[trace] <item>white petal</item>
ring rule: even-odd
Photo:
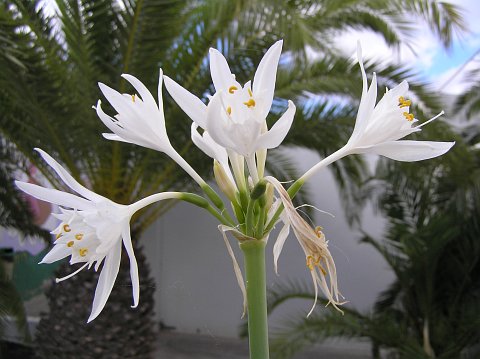
[[[292,101],[289,101],[287,110],[281,117],[272,127],[269,131],[261,135],[258,140],[256,144],[256,149],[269,149],[274,148],[279,146],[286,136],[292,125],[296,109],[296,108]]]
[[[278,260],[282,250],[285,242],[288,237],[290,230],[290,226],[287,222],[285,224],[278,235],[278,236],[273,248],[274,262],[274,266],[275,272],[278,276]]]
[[[132,144],[132,142],[123,138],[116,134],[110,133],[102,133],[102,135],[105,139],[115,141],[123,142]]]
[[[235,85],[239,87],[232,74],[228,64],[224,56],[216,49],[210,48],[210,68],[212,80],[216,91],[222,90],[226,91],[230,86]]]
[[[265,118],[270,110],[273,101],[276,78],[277,69],[282,49],[283,40],[279,40],[275,44],[271,46],[262,59],[255,73],[253,83],[253,90],[254,97],[258,97],[261,93],[262,100],[261,102],[262,108],[262,118]]]
[[[197,97],[188,91],[171,79],[165,75],[165,86],[167,90],[172,97],[181,109],[196,123],[205,130],[206,115],[207,106]]]
[[[129,225],[126,225],[122,232],[123,242],[130,261],[130,273],[132,285],[133,299],[133,304],[132,308],[137,308],[139,301],[139,280],[138,267],[135,255],[132,244]]]
[[[64,244],[56,244],[44,257],[39,264],[49,264],[55,262],[64,258],[71,254],[71,249],[69,248]]]
[[[229,137],[228,133],[225,128],[224,120],[221,116],[221,112],[223,111],[223,106],[221,98],[222,92],[223,91],[219,91],[212,97],[209,104],[207,108],[206,129],[210,135],[213,140],[220,145],[224,147],[233,149],[236,145]]]
[[[61,165],[48,154],[44,151],[38,148],[34,148],[42,157],[46,161],[49,166],[51,166],[61,179],[73,190],[88,199],[95,201],[100,201],[105,199],[103,197],[89,190],[76,181]]]
[[[51,203],[66,207],[74,208],[79,209],[88,209],[92,208],[92,203],[82,198],[69,193],[64,192],[54,189],[46,188],[33,184],[19,181],[15,181],[15,183],[19,189],[28,194],[38,199]]]
[[[371,152],[396,160],[400,161],[413,162],[433,158],[444,154],[456,143],[454,142],[417,141],[403,140],[405,141],[394,141],[382,143],[371,147],[370,149],[364,152]]]
[[[158,108],[157,104],[156,104],[155,100],[150,92],[142,82],[135,77],[131,75],[127,74],[122,74],[121,76],[127,80],[135,89],[139,94],[143,102],[148,106]]]
[[[102,83],[97,83],[101,91],[116,111],[117,113],[121,114],[125,117],[135,117],[135,114],[130,104],[130,103],[134,104],[133,103],[130,98],[126,98],[125,96],[121,94],[117,91]]]
[[[101,271],[95,293],[91,314],[87,322],[90,322],[98,316],[103,309],[113,288],[119,270],[121,255],[121,248],[122,250],[121,242],[118,242],[118,244],[112,248],[111,252],[106,256],[103,267]]]

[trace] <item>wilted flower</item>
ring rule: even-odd
[[[309,316],[317,304],[318,291],[319,286],[328,300],[328,304],[332,304],[337,309],[341,311],[337,306],[346,303],[339,300],[341,295],[338,289],[336,267],[332,256],[328,248],[328,243],[320,227],[312,228],[299,214],[294,206],[290,197],[279,181],[273,177],[268,176],[264,179],[271,183],[279,194],[282,203],[284,207],[284,212],[282,219],[284,225],[278,236],[273,249],[275,270],[278,274],[278,259],[280,255],[291,228],[292,228],[295,235],[306,256],[306,265],[311,274],[315,290],[315,301],[308,315]]]

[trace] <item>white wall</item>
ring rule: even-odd
[[[201,209],[182,203],[177,205],[148,230],[143,241],[156,281],[156,314],[158,319],[180,331],[187,332],[198,332],[219,336],[236,336],[241,322],[242,304],[241,293],[237,285],[232,266],[215,219]],[[327,170],[311,179],[312,204],[323,210],[336,214],[336,219],[318,212],[314,219],[317,225],[322,225],[329,242],[329,247],[336,262],[340,289],[352,306],[364,310],[372,304],[377,295],[393,278],[382,258],[366,244],[358,244],[361,233],[349,229],[344,216],[333,178]],[[271,250],[276,236],[274,231],[267,248],[268,286],[273,287],[280,281],[294,278],[310,282],[310,276],[305,264],[305,257],[293,235],[287,241],[279,261],[279,278],[274,274]],[[285,304],[272,318],[271,326],[285,318],[285,313],[306,315],[312,303],[308,301],[294,301]],[[384,220],[374,215],[368,208],[363,215],[363,228],[369,233],[378,237],[382,232]],[[300,170],[306,170],[319,160],[318,155],[305,150],[296,149],[288,151],[295,158],[301,158]],[[233,246],[237,253],[237,259],[241,262],[241,255],[232,238]],[[316,310],[322,310],[321,305]]]

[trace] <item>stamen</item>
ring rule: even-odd
[[[66,223],[63,227],[63,230],[66,232],[70,232],[71,230],[70,226],[67,224]]]
[[[256,104],[254,99],[252,98],[251,98],[246,102],[244,102],[245,105],[250,108],[250,107],[254,107],[255,105]]]
[[[250,88],[247,89],[247,90],[249,94],[250,97],[253,97],[253,94]]]
[[[413,121],[414,119],[414,115],[410,113],[406,112],[403,112],[403,116],[409,121]]]
[[[79,233],[75,235],[75,239],[77,240],[81,240],[82,239],[84,235],[81,233]]]
[[[308,268],[312,271],[317,267],[324,276],[326,276],[327,272],[324,268],[320,263],[322,257],[320,255],[316,260],[313,256],[309,255],[310,256],[307,256],[306,264]]]
[[[407,107],[411,105],[411,100],[408,100],[406,99],[402,96],[400,96],[399,99],[399,107],[402,108]]]
[[[133,94],[131,95],[132,99],[132,102],[135,102],[135,94]]]
[[[227,114],[230,115],[231,115],[232,110],[230,106],[228,106],[226,110]]]
[[[56,233],[56,240],[58,240],[61,236],[62,238],[62,233],[58,233],[57,235]]]
[[[56,283],[63,281],[72,277],[78,273],[86,267],[89,263],[88,262],[84,264],[84,265],[74,272],[62,278],[56,278]]]
[[[319,239],[322,235],[322,233],[323,227],[319,226],[316,226],[314,232],[315,230],[315,233]]]
[[[88,249],[86,248],[80,248],[79,251],[79,253],[81,257],[85,257],[88,252]]]
[[[239,89],[235,86],[230,86],[232,87],[229,87],[228,91],[231,95],[232,94],[237,90]]]
[[[67,247],[72,247],[74,245],[74,241],[70,241],[67,243]]]

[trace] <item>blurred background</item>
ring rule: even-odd
[[[91,107],[101,96],[97,81],[127,93],[132,91],[119,75],[127,72],[139,78],[156,95],[159,69],[205,101],[212,92],[207,50],[212,46],[222,51],[240,83],[250,80],[265,51],[275,40],[284,39],[273,108],[268,120],[271,126],[292,99],[298,107],[294,124],[282,147],[269,152],[268,171],[282,181],[293,180],[321,159],[344,145],[353,130],[362,84],[355,53],[357,41],[361,41],[368,77],[377,72],[380,94],[405,79],[409,80],[412,111],[422,123],[443,110],[446,114],[411,138],[456,141],[455,147],[441,158],[417,163],[401,163],[374,156],[349,156],[313,178],[297,199],[298,204],[308,203],[333,214],[336,218],[314,211],[306,213],[314,225],[322,225],[337,266],[340,289],[348,301],[344,315],[319,304],[310,318],[305,318],[313,302],[313,290],[302,251],[293,237],[287,241],[279,263],[279,276],[274,274],[272,254],[267,259],[272,358],[322,357],[322,353],[334,358],[479,358],[480,326],[480,166],[480,6],[477,1],[389,0],[310,1],[238,0],[181,1],[173,0],[0,0],[0,324],[1,352],[5,358],[172,358],[216,358],[245,358],[245,325],[242,319],[242,298],[217,223],[200,210],[181,203],[162,202],[139,213],[131,224],[141,276],[140,307],[132,310],[128,261],[124,262],[105,311],[91,324],[86,324],[98,276],[87,270],[56,286],[53,278],[73,272],[68,263],[36,265],[53,244],[49,231],[57,224],[48,214],[56,208],[19,193],[13,185],[14,178],[65,189],[32,149],[39,146],[57,159],[85,186],[124,205],[161,190],[198,190],[188,176],[163,154],[127,144],[103,140],[104,128]],[[212,161],[190,142],[190,120],[165,92],[164,105],[168,133],[174,147],[205,178],[212,178]]]

